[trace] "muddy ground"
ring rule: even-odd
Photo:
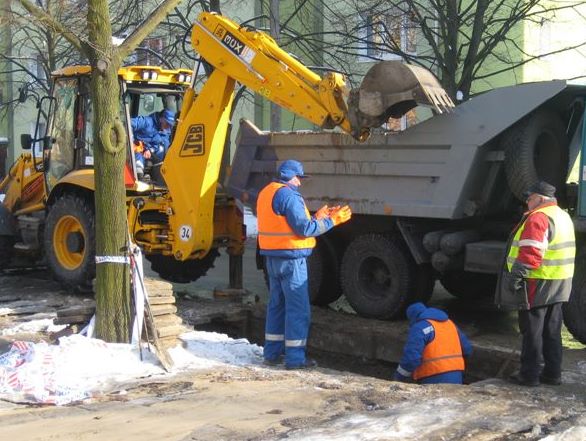
[[[285,371],[277,368],[225,366],[211,371],[183,372],[164,379],[144,379],[103,392],[87,402],[61,407],[25,405],[0,401],[0,440],[260,440],[283,439],[306,440],[378,440],[389,439],[412,440],[586,440],[586,350],[574,347],[570,352],[564,374],[564,383],[561,387],[544,386],[529,388],[512,385],[501,379],[490,378],[465,386],[420,386],[400,383],[320,367],[311,371]],[[21,274],[0,275],[0,308],[9,303],[20,302],[21,313],[0,315],[0,330],[32,314],[26,310],[32,302],[38,305],[35,318],[50,317],[60,305],[85,304],[92,299],[65,294],[41,272]],[[13,339],[48,339],[47,335],[29,334],[24,330],[20,335],[0,336],[5,343]],[[518,339],[512,334],[507,338],[512,348],[516,346]]]

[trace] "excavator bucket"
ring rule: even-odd
[[[383,61],[376,64],[367,72],[360,87],[351,90],[348,100],[349,118],[354,134],[362,132],[368,128],[381,126],[390,118],[399,118],[418,105],[422,105],[432,107],[439,113],[447,112],[454,107],[454,103],[435,77],[430,71],[421,67],[405,64],[398,61]]]

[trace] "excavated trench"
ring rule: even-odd
[[[406,335],[406,322],[385,322],[366,319],[321,308],[314,308],[312,315],[312,325],[308,351],[309,356],[316,359],[320,367],[334,369],[387,380],[391,379],[400,358]],[[468,384],[488,378],[503,378],[514,372],[518,367],[518,354],[514,349],[495,346],[484,341],[473,341],[474,352],[468,363],[465,380]],[[233,338],[244,338],[259,345],[263,345],[264,323],[264,306],[259,305],[244,309],[241,315],[218,316],[196,326],[197,330],[212,331],[226,334]]]

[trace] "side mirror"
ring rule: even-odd
[[[21,142],[21,146],[23,150],[30,150],[32,146],[32,136],[29,134],[21,134],[21,138],[20,136]]]

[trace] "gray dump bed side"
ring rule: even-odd
[[[484,213],[495,192],[502,192],[502,177],[497,166],[504,156],[493,141],[505,130],[538,107],[556,100],[569,87],[565,81],[540,82],[492,90],[458,106],[453,113],[436,116],[398,134],[374,135],[365,143],[358,143],[349,136],[341,133],[309,132],[262,132],[249,122],[242,121],[228,186],[230,193],[250,205],[254,204],[259,190],[272,178],[279,163],[291,157],[302,161],[306,171],[313,178],[304,182],[302,191],[311,210],[315,210],[324,204],[349,203],[355,213],[446,219],[454,219]]]

